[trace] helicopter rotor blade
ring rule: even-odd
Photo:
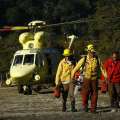
[[[15,27],[11,26],[6,26],[2,28],[0,28],[1,33],[2,32],[6,32],[13,31],[25,30],[29,29],[28,26],[13,26]]]
[[[76,20],[72,21],[62,22],[53,24],[49,24],[41,26],[37,26],[38,30],[40,28],[44,28],[55,27],[65,25],[70,25],[75,24],[86,23],[97,22],[97,20],[93,18],[83,18]],[[116,18],[112,17],[108,17],[108,18],[103,17],[103,19],[101,16],[100,20],[103,21],[105,20],[108,21],[116,19],[120,19],[120,17],[114,17]]]
[[[11,28],[13,29],[11,30],[27,30],[28,28],[28,26],[16,26]]]
[[[86,23],[96,21],[93,19],[88,19],[90,20],[86,19],[81,19],[79,20],[71,21],[58,23],[45,25],[43,26],[37,26],[37,28],[44,28],[49,27],[47,28],[51,27],[55,27],[63,25],[69,25],[82,23]]]

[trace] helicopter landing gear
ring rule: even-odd
[[[23,85],[18,85],[18,93],[23,93],[24,92],[23,87]]]
[[[23,87],[24,93],[23,91],[24,95],[32,95],[32,89],[31,85],[24,85]]]

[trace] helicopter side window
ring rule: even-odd
[[[20,64],[22,64],[23,55],[16,55],[14,61],[13,65]]]
[[[45,54],[47,60],[48,66],[48,70],[51,75],[52,73],[52,63],[51,59],[52,59],[50,54]]]
[[[25,55],[24,61],[23,64],[33,64],[34,62],[34,54],[27,54],[29,55]]]
[[[40,55],[41,65],[43,68],[45,65],[45,60],[44,56]]]
[[[38,67],[43,67],[44,65],[44,61],[42,56],[37,54],[36,56],[36,60],[35,61],[36,65],[40,66]]]

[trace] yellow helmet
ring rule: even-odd
[[[94,45],[93,44],[89,44],[87,47],[87,51],[95,52]]]
[[[64,49],[63,56],[68,56],[72,55],[72,53],[70,49]]]

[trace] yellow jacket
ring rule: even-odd
[[[75,67],[72,72],[72,76],[71,74],[72,78],[73,78],[76,71],[80,70],[82,66],[84,63],[85,62],[84,69],[83,67],[83,72],[84,78],[88,79],[95,80],[97,79],[98,71],[98,65],[97,60],[94,56],[94,58],[89,58],[89,57],[87,54],[86,63],[85,61],[85,57],[84,57],[78,61],[77,65]],[[100,67],[100,69],[106,79],[107,79],[107,74],[105,68],[104,68],[102,63],[98,57],[98,59]]]
[[[71,79],[71,73],[73,69],[74,65],[69,61],[66,61],[65,58],[61,60],[58,67],[56,75],[55,84],[58,85],[60,81],[61,82],[64,84],[64,82],[69,83]]]

